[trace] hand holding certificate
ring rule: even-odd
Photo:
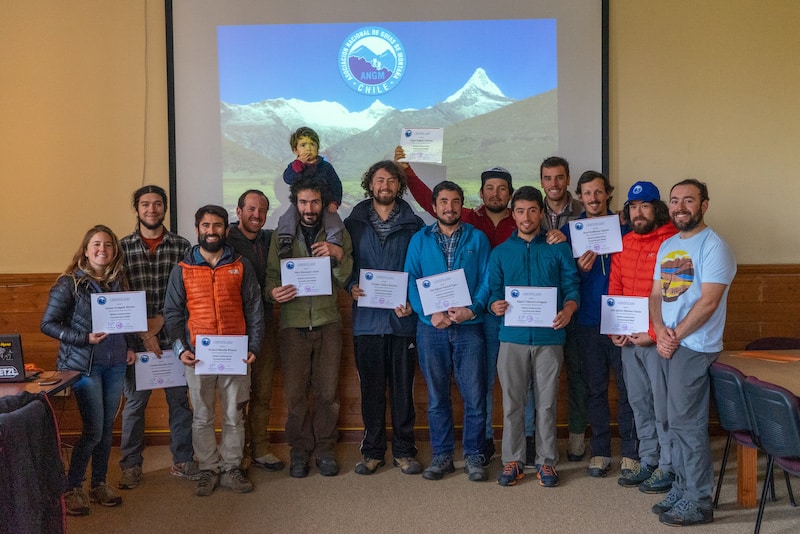
[[[297,291],[296,297],[306,297],[320,295],[332,295],[331,270],[330,256],[321,257],[293,258],[280,260],[281,280],[282,286],[293,285]]]
[[[144,332],[148,331],[145,291],[140,291],[128,292],[92,293],[91,298],[92,332],[96,333],[117,334],[123,333]]]
[[[615,215],[608,216],[576,219],[569,222],[573,257],[578,258],[586,252],[591,251],[597,254],[608,254],[622,251],[622,241],[619,217]]]
[[[637,333],[646,333],[649,328],[648,297],[635,297],[602,295],[600,334],[629,335]]]
[[[557,288],[550,287],[505,286],[505,299],[508,304],[504,316],[504,325],[510,327],[545,327],[552,328],[554,319],[557,314]]]
[[[471,306],[472,302],[463,268],[435,275],[417,279],[416,284],[419,292],[424,315],[432,315],[437,312],[444,312],[450,308]]]
[[[405,307],[407,301],[408,273],[391,271],[361,269],[359,276],[359,286],[363,293],[358,299],[358,307],[367,307],[389,309],[394,309],[398,307]]]
[[[136,353],[135,369],[136,387],[137,391],[187,385],[184,373],[184,366],[171,350],[164,350],[160,358],[153,352],[144,352]]]
[[[433,163],[442,164],[443,146],[443,128],[403,128],[401,135],[400,145],[405,153],[405,158],[400,161],[410,162]]]
[[[196,375],[247,375],[248,343],[248,336],[203,335],[199,334],[196,337],[195,357],[197,362],[194,367]]]

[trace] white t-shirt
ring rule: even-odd
[[[728,244],[711,229],[707,227],[697,234],[687,239],[683,239],[677,234],[663,242],[660,247],[654,271],[654,280],[661,284],[662,304],[662,318],[665,326],[673,328],[685,317],[700,297],[703,283],[715,283],[727,285],[718,306],[706,323],[681,341],[681,345],[698,352],[719,352],[723,349],[722,338],[725,324],[727,299],[729,287],[736,273],[736,260]]]

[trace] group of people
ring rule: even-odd
[[[453,379],[462,395],[464,471],[470,481],[483,481],[495,450],[492,405],[495,376],[502,387],[503,418],[501,486],[514,486],[532,466],[541,487],[557,486],[556,400],[562,364],[567,368],[569,420],[568,460],[581,461],[585,455],[585,429],[590,428],[588,475],[602,477],[611,470],[609,382],[613,372],[618,394],[617,414],[622,456],[619,484],[666,495],[653,509],[663,523],[680,526],[711,522],[713,466],[708,435],[709,367],[722,348],[727,291],[737,268],[731,250],[703,221],[709,202],[706,185],[690,178],[673,186],[666,204],[654,183],[638,182],[631,187],[620,220],[623,250],[614,254],[571,254],[569,220],[608,216],[613,187],[604,174],[588,170],[578,180],[575,198],[571,197],[569,164],[561,157],[548,157],[540,166],[541,190],[530,185],[514,190],[510,171],[497,166],[482,172],[479,208],[465,208],[462,187],[446,180],[429,189],[395,149],[395,159],[374,163],[362,177],[363,199],[342,222],[337,213],[343,189],[333,167],[319,156],[319,136],[304,126],[289,140],[296,157],[283,177],[290,186],[290,204],[274,232],[263,229],[270,203],[263,191],[247,190],[237,200],[237,223],[229,224],[226,209],[208,204],[195,213],[196,246],[165,229],[166,193],[155,185],[134,192],[137,229],[120,241],[102,225],[90,229],[70,265],[53,287],[41,330],[61,341],[57,367],[84,372],[74,389],[84,426],[70,463],[66,501],[69,514],[87,514],[89,500],[111,507],[122,502],[106,481],[113,418],[124,390],[120,489],[132,489],[141,482],[145,410],[151,391],[135,391],[134,353],[171,349],[184,365],[188,387],[167,388],[173,475],[196,480],[196,495],[209,496],[219,484],[240,493],[252,490],[243,459],[249,448],[249,465],[277,472],[285,464],[271,452],[267,429],[274,367],[280,357],[288,416],[285,425],[291,478],[307,477],[312,456],[321,476],[337,476],[338,382],[343,334],[336,288],[345,289],[353,299],[352,326],[354,354],[360,382],[364,435],[355,472],[367,476],[385,465],[388,448],[385,416],[388,398],[391,417],[391,456],[399,470],[435,481],[454,471],[455,427],[450,390]],[[137,335],[91,333],[90,293],[122,290],[146,291],[149,330]],[[195,344],[198,334],[247,334],[246,375],[195,374]],[[611,336],[599,333],[602,295],[649,297],[650,331]],[[509,326],[503,317],[510,308],[508,287],[556,288],[557,310],[551,326]],[[426,315],[416,280],[462,269],[472,303]],[[369,294],[358,284],[362,269],[408,272],[408,303],[391,309],[357,306]],[[296,286],[281,283],[281,261],[307,257],[329,257],[332,295],[301,296]],[[417,360],[426,382],[432,459],[425,469],[417,459],[413,389]],[[403,198],[407,191],[437,220],[427,227]],[[223,435],[218,446],[214,431],[215,393],[219,390]],[[80,489],[91,457],[92,473],[89,499]],[[272,305],[280,304],[280,322],[273,324]]]

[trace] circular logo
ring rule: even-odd
[[[635,194],[639,194],[641,193],[643,189],[641,185],[637,185],[632,189],[632,193]]]
[[[394,34],[384,28],[369,26],[358,29],[350,34],[344,41],[339,52],[339,69],[343,79],[350,88],[359,93],[366,95],[379,95],[394,89],[403,77],[405,71],[406,57],[404,46]]]
[[[210,339],[206,337],[207,338],[202,338],[201,343],[204,346],[209,346],[211,343]]]
[[[286,264],[286,268],[290,270],[294,269],[295,265],[296,264],[292,261],[288,261]]]
[[[106,304],[107,300],[106,297],[102,296],[100,296],[99,298],[98,296],[97,303],[101,305],[102,305]]]
[[[575,225],[576,230],[582,230],[583,228],[583,224],[579,222]]]
[[[404,134],[405,137],[408,138],[412,136],[413,132],[410,130],[406,130]]]
[[[148,363],[149,361],[149,356],[145,354],[140,357],[140,362],[144,364]]]
[[[608,298],[606,302],[607,302],[607,306],[612,307],[615,305],[615,300],[612,298]]]
[[[512,298],[518,298],[520,294],[519,290],[515,289],[513,289],[510,294]]]
[[[429,280],[425,280],[422,285],[423,285],[424,288],[428,288],[432,285],[431,284]]]
[[[365,274],[365,279],[368,280],[372,280],[374,277],[373,273],[369,272]]]

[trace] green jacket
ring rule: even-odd
[[[280,304],[280,329],[289,328],[308,328],[322,326],[330,323],[341,322],[341,318],[338,307],[338,288],[345,288],[350,278],[353,269],[352,244],[351,238],[347,230],[342,230],[342,238],[344,255],[342,261],[337,263],[332,257],[331,262],[336,265],[331,269],[333,295],[325,296],[297,297],[288,302]],[[281,286],[280,261],[278,255],[280,246],[278,240],[278,232],[273,232],[268,254],[266,283],[264,287],[264,293],[265,299],[275,303],[269,294],[272,289]],[[307,248],[299,226],[294,238],[292,256],[298,258],[312,256]],[[325,242],[326,232],[322,228],[316,237],[316,242]]]

